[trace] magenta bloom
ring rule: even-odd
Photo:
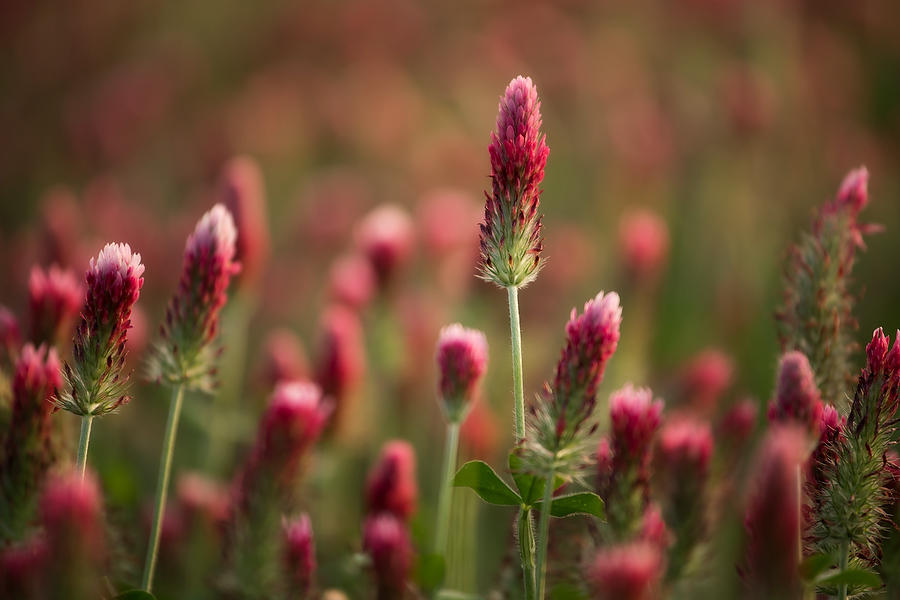
[[[754,471],[745,520],[747,535],[747,552],[743,572],[745,585],[758,597],[793,598],[798,596],[800,582],[798,568],[800,522],[797,471],[806,454],[807,441],[802,429],[794,426],[774,426],[763,441]]]
[[[241,265],[240,280],[242,284],[253,285],[257,283],[269,254],[270,243],[266,212],[266,200],[263,179],[259,167],[254,160],[248,157],[236,157],[227,162],[222,173],[219,186],[219,199],[232,215],[237,232],[234,257]]]
[[[442,329],[438,340],[437,359],[440,374],[439,391],[448,418],[454,422],[459,422],[465,415],[467,407],[473,400],[478,385],[486,372],[488,355],[487,339],[482,331],[464,328],[461,324],[453,324]]]
[[[54,265],[46,271],[36,266],[32,268],[29,281],[29,305],[31,317],[32,339],[36,344],[60,342],[70,331],[73,321],[80,312],[84,298],[84,292],[72,271],[64,270]]]
[[[164,323],[161,328],[162,339],[156,348],[156,353],[150,374],[171,384],[185,384],[193,388],[210,391],[213,386],[215,350],[211,346],[218,330],[218,316],[227,299],[227,291],[231,277],[239,272],[240,266],[235,260],[237,232],[232,216],[223,205],[217,204],[201,218],[186,243],[183,268],[178,290],[169,303]]]
[[[626,544],[602,548],[591,561],[586,572],[586,579],[596,598],[603,600],[651,600],[658,597],[659,591],[658,587],[663,574],[663,556],[658,546],[647,542],[633,542]]]
[[[758,405],[755,400],[748,398],[739,401],[730,408],[722,418],[718,425],[717,434],[721,439],[722,443],[731,447],[737,447],[747,440],[754,430],[757,422]]]
[[[669,547],[671,540],[671,534],[663,518],[662,513],[658,505],[651,503],[646,509],[642,518],[639,539],[642,541],[650,543],[664,551]]]
[[[541,131],[542,120],[537,90],[531,79],[519,76],[510,82],[499,104],[496,130],[492,133],[489,148],[492,184],[491,194],[486,194],[484,221],[481,227],[481,277],[502,287],[520,287],[526,285],[536,277],[539,270],[543,239],[541,235],[542,217],[539,213],[540,188],[549,151]]]
[[[9,545],[0,550],[0,595],[5,598],[39,598],[44,594],[42,580],[46,575],[48,553],[47,540],[41,536],[34,536],[16,545]]]
[[[611,436],[614,459],[617,466],[633,465],[644,466],[649,458],[649,451],[653,437],[659,427],[663,404],[662,400],[654,400],[650,388],[634,388],[630,384],[612,394],[609,401],[611,425]]]
[[[376,287],[376,276],[370,262],[364,257],[358,254],[351,254],[336,260],[331,267],[329,277],[329,289],[331,297],[336,301],[358,310],[368,305],[374,295]]]
[[[385,286],[409,259],[415,242],[415,233],[412,220],[408,213],[397,205],[387,204],[378,207],[365,216],[356,231],[356,242],[358,247],[370,262],[380,285]]]
[[[249,458],[236,482],[236,503],[242,510],[248,510],[256,498],[266,502],[272,495],[289,494],[299,469],[301,459],[318,438],[327,420],[330,410],[322,401],[321,390],[314,384],[303,382],[283,382],[276,387],[268,407],[261,420],[255,443]]]
[[[584,313],[579,315],[573,308],[566,328],[566,342],[557,365],[552,390],[553,408],[556,424],[555,432],[557,444],[564,442],[564,438],[575,437],[580,427],[593,413],[596,402],[596,393],[603,376],[607,362],[615,351],[619,340],[622,314],[618,295],[614,292],[606,294],[601,292],[584,304]]]
[[[770,422],[793,422],[808,429],[814,433],[818,433],[819,416],[822,411],[822,402],[813,371],[806,356],[798,351],[789,351],[782,356],[779,366],[775,398],[769,408],[768,415]]]
[[[657,214],[649,210],[640,210],[624,215],[619,226],[619,248],[624,268],[630,277],[638,281],[650,280],[658,274],[667,257],[669,242],[669,237],[667,225]]]
[[[853,215],[857,215],[868,203],[868,184],[869,174],[867,168],[863,166],[849,172],[844,178],[833,201],[828,207],[832,210],[837,211],[848,207]]]
[[[131,325],[132,308],[139,296],[143,281],[144,268],[140,255],[132,252],[128,244],[107,244],[91,262],[86,277],[87,290],[80,323],[76,329],[73,352],[74,364],[65,363],[66,390],[60,393],[57,403],[60,407],[81,416],[96,416],[111,412],[128,400],[127,392],[129,376],[124,370],[126,354],[126,337]]]
[[[691,359],[685,368],[682,377],[684,391],[687,401],[701,413],[707,413],[713,410],[721,397],[731,384],[733,378],[734,366],[730,357],[716,349],[709,349],[701,352]]]
[[[864,436],[870,440],[884,427],[893,427],[891,421],[897,412],[900,401],[900,329],[896,334],[893,346],[888,349],[889,339],[879,327],[873,334],[873,340],[866,346],[867,364],[860,376],[856,392],[853,399],[848,420],[848,426],[859,438],[866,429],[871,435]]]
[[[382,513],[367,517],[363,527],[363,550],[370,556],[377,587],[377,599],[401,598],[412,567],[413,551],[406,523],[395,515],[388,513]]]
[[[713,447],[713,439],[709,425],[705,422],[686,417],[679,417],[668,422],[661,428],[658,438],[657,452],[660,474],[665,477],[674,479],[673,484],[684,485],[689,480],[696,482],[706,479]]]
[[[324,311],[320,323],[320,339],[315,364],[315,377],[325,396],[331,399],[334,405],[334,421],[339,424],[351,394],[361,378],[365,368],[365,350],[363,345],[362,328],[359,317],[354,311],[340,306],[331,306]]]
[[[387,442],[383,448],[378,462],[370,472],[366,487],[366,507],[368,513],[373,514],[385,512],[390,513],[407,522],[416,510],[418,497],[415,452],[410,443],[400,440]]]
[[[82,478],[81,474],[75,471],[68,471],[52,475],[48,479],[39,503],[40,520],[45,529],[50,545],[54,552],[60,552],[66,548],[79,550],[94,557],[103,555],[105,544],[102,517],[102,500],[98,483],[95,474],[88,469]]]
[[[297,518],[283,521],[283,540],[284,548],[283,553],[285,568],[290,584],[291,591],[303,597],[308,593],[313,585],[316,568],[315,546],[312,527],[308,514],[302,514]]]
[[[18,321],[15,316],[7,307],[0,305],[0,366],[7,361],[12,362],[18,354],[21,343],[21,332]]]

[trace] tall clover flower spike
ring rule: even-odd
[[[847,389],[852,384],[852,366],[850,358],[856,347],[853,337],[857,324],[852,314],[852,306],[855,299],[851,277],[857,248],[864,248],[863,235],[879,230],[877,226],[859,223],[859,215],[868,203],[868,172],[864,166],[847,174],[834,199],[822,206],[813,223],[811,232],[805,234],[799,243],[792,248],[785,274],[785,295],[783,305],[776,314],[779,324],[779,335],[783,351],[798,350],[808,357],[816,376],[816,382],[826,403],[841,406]]]
[[[459,324],[453,324],[442,329],[438,340],[437,359],[439,370],[439,392],[446,414],[451,422],[458,423],[462,421],[467,410],[474,398],[477,388],[487,369],[488,350],[486,337],[483,332],[466,328]]]
[[[521,287],[533,281],[541,266],[541,254],[543,243],[541,232],[542,216],[539,212],[540,189],[549,150],[540,131],[542,120],[537,89],[530,78],[519,76],[511,81],[499,105],[496,130],[492,133],[489,147],[492,185],[491,192],[486,194],[484,221],[481,227],[481,277],[502,287]]]
[[[217,333],[219,313],[227,299],[227,291],[231,277],[239,272],[241,266],[235,260],[237,232],[231,213],[221,204],[217,204],[201,218],[186,244],[182,274],[177,292],[170,301],[161,330],[162,340],[157,344],[150,368],[150,376],[173,385],[184,385],[188,388],[211,392],[214,386],[215,367],[214,362],[218,349],[212,344]]]
[[[144,266],[140,254],[133,253],[128,244],[111,243],[106,245],[91,263],[85,275],[87,290],[81,318],[74,337],[73,360],[64,365],[65,388],[55,400],[59,407],[83,417],[99,416],[113,411],[128,400],[129,373],[125,373],[126,339],[131,323],[132,308],[139,296],[143,281]]]

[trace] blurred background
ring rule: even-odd
[[[722,406],[749,396],[768,401],[778,349],[773,312],[781,300],[781,274],[788,246],[808,227],[814,208],[833,195],[847,170],[865,163],[871,173],[870,204],[862,219],[886,225],[887,233],[870,237],[856,269],[860,342],[877,326],[900,325],[900,279],[896,277],[900,215],[900,14],[893,1],[768,0],[421,2],[413,0],[220,3],[80,0],[64,3],[9,1],[0,6],[0,302],[25,315],[31,266],[57,264],[81,274],[105,241],[128,241],[142,256],[147,270],[130,355],[137,371],[176,284],[184,241],[197,219],[219,197],[223,168],[233,155],[249,156],[264,176],[269,252],[236,286],[222,326],[226,347],[221,398],[193,398],[179,436],[175,469],[204,471],[226,483],[246,453],[271,386],[272,360],[289,355],[296,375],[314,371],[323,351],[323,311],[345,296],[334,261],[355,255],[367,234],[361,223],[374,207],[387,203],[402,207],[413,223],[412,250],[370,302],[357,302],[366,352],[348,421],[317,453],[305,505],[317,529],[325,584],[341,582],[344,556],[358,548],[362,480],[385,439],[410,438],[420,452],[421,522],[430,528],[442,429],[435,393],[434,345],[441,325],[456,321],[486,330],[492,348],[481,416],[468,434],[463,453],[498,463],[511,438],[509,342],[505,294],[476,279],[477,226],[489,173],[487,146],[503,88],[516,74],[531,75],[538,87],[550,153],[542,198],[548,262],[537,282],[521,293],[527,395],[552,374],[569,311],[602,290],[619,290],[624,308],[622,344],[608,371],[602,396],[629,380],[649,384],[672,405],[703,365],[722,380]],[[165,395],[143,384],[130,405],[97,425],[90,458],[101,474],[110,511],[124,522],[148,511],[166,410]],[[627,226],[637,210],[655,213],[669,229],[652,272],[637,272]],[[503,534],[486,550],[478,581],[492,581],[504,558]],[[494,529],[507,532],[506,512],[485,509]],[[133,545],[141,555],[145,532],[132,529]],[[225,417],[214,427],[208,422],[221,403]]]

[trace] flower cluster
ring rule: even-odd
[[[162,339],[158,342],[150,368],[151,378],[209,392],[214,386],[215,367],[214,360],[217,350],[212,344],[218,329],[218,316],[227,299],[227,290],[231,277],[239,272],[240,266],[234,260],[236,249],[237,231],[231,214],[222,204],[217,204],[201,218],[186,244],[183,269],[177,292],[170,301],[161,330]]]
[[[75,332],[72,364],[66,362],[64,369],[66,388],[55,398],[58,406],[79,416],[96,416],[111,412],[128,400],[129,374],[125,372],[126,338],[131,325],[132,308],[139,296],[143,281],[144,266],[140,254],[132,253],[129,244],[112,243],[105,246],[96,258],[91,260],[85,277],[87,290],[80,323]]]
[[[486,194],[484,221],[481,226],[481,277],[502,287],[522,287],[535,279],[541,266],[541,252],[543,248],[542,217],[539,213],[540,188],[549,151],[541,131],[542,120],[537,89],[530,78],[520,76],[510,82],[500,103],[496,129],[491,135],[490,151],[492,187],[490,194]]]

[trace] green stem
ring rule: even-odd
[[[549,536],[550,519],[552,498],[554,489],[555,472],[551,470],[545,482],[545,490],[540,512],[540,516],[537,540],[538,544],[536,568],[537,590],[535,600],[542,600],[545,594],[546,578],[546,564]]]
[[[510,319],[513,376],[515,403],[515,426],[516,442],[523,440],[525,436],[524,405],[524,396],[522,354],[521,332],[518,301],[518,287],[511,286],[507,288]]]
[[[173,395],[170,407],[163,444],[163,448],[157,484],[155,509],[153,525],[149,540],[142,582],[142,587],[147,593],[151,591],[159,546],[160,536],[164,513],[174,451],[174,446],[183,397],[183,385],[177,385],[173,390]]]
[[[91,434],[93,417],[92,415],[86,415],[81,417],[81,427],[79,443],[76,462],[76,466],[83,480],[86,469],[87,458]]]
[[[450,513],[452,501],[452,482],[455,471],[457,455],[460,423],[451,421],[447,426],[447,434],[445,444],[443,469],[439,497],[434,552],[439,555],[447,557],[447,543],[450,519]]]
[[[849,546],[846,540],[841,543],[839,559],[839,571],[842,572],[846,571],[848,562]],[[846,600],[847,596],[847,583],[842,583],[839,587],[839,600]]]
[[[517,528],[521,562],[522,566],[524,587],[524,600],[531,600],[534,598],[535,588],[535,543],[533,529],[532,509],[524,507],[520,508]]]

